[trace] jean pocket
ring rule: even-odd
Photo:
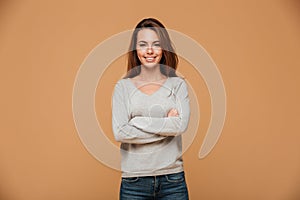
[[[184,181],[185,177],[184,179],[184,173],[182,172],[180,172],[178,173],[165,175],[167,181],[172,183],[176,183]]]
[[[122,177],[122,181],[124,182],[133,183],[138,181],[139,179],[139,177]]]

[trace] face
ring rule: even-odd
[[[152,30],[147,28],[143,28],[145,29],[140,30],[137,35],[137,44],[136,48],[138,57],[142,65],[149,68],[152,68],[160,65],[158,65],[161,59],[162,55],[162,48],[161,48],[159,39],[155,31]]]

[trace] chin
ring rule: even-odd
[[[160,66],[159,65],[159,63],[142,63],[143,66],[147,68],[152,68]]]

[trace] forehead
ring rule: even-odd
[[[156,32],[148,28],[147,28],[140,30],[137,35],[137,42],[142,41],[151,42],[155,41],[159,41],[159,40],[158,36]]]

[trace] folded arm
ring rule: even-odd
[[[180,116],[165,117],[161,118],[149,117],[141,117],[139,116],[134,118],[129,121],[129,124],[135,127],[144,131],[153,133],[157,135],[164,136],[174,136],[179,135],[185,132],[188,126],[190,115],[190,110],[188,90],[186,82],[182,81],[178,86],[175,93],[176,104],[176,108]]]
[[[114,136],[116,141],[124,143],[131,143],[140,144],[149,143],[161,140],[167,138],[164,136],[157,135],[140,129],[130,124],[129,125],[130,116],[129,118],[128,105],[128,99],[126,98],[125,89],[121,82],[119,80],[115,86],[112,99],[112,128]]]

